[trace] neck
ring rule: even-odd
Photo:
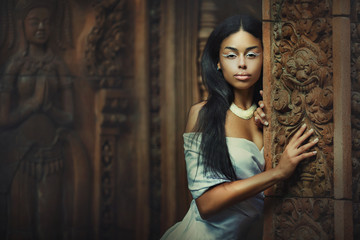
[[[30,44],[29,47],[29,55],[37,57],[41,57],[45,55],[46,53],[46,47],[47,46],[43,45]]]
[[[245,110],[246,109],[250,108],[253,103],[253,97],[254,93],[253,86],[252,88],[243,90],[235,90],[234,93],[234,103],[239,107]]]

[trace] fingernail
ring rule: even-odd
[[[264,106],[263,102],[261,105],[260,103],[260,107],[263,108]]]
[[[315,143],[316,143],[320,140],[317,138],[312,141]]]
[[[317,153],[317,151],[313,151],[313,154],[316,155]]]
[[[267,127],[269,124],[266,120],[264,123]]]
[[[253,118],[255,119],[253,120],[258,121],[258,118],[256,117]]]
[[[265,114],[263,113],[262,112],[261,117],[265,117]]]
[[[309,133],[311,133],[315,130],[311,129],[310,128]]]
[[[305,122],[302,126],[303,128],[306,127],[306,123]]]

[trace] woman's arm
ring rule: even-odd
[[[317,152],[306,152],[317,143],[317,140],[303,145],[302,144],[313,132],[312,130],[305,132],[307,125],[303,125],[289,142],[283,153],[278,165],[274,168],[261,173],[247,179],[223,183],[215,186],[206,191],[203,195],[196,199],[196,203],[200,214],[202,218],[206,219],[226,208],[236,203],[252,197],[278,182],[287,178],[292,174],[299,162],[308,157],[314,156]],[[198,114],[198,113],[202,106],[201,103],[192,107],[189,114],[189,119],[186,130],[190,131],[194,128]]]
[[[39,109],[43,101],[44,96],[45,80],[44,78],[39,78],[36,83],[35,90],[33,96],[28,99],[15,108],[11,110],[11,91],[4,91],[0,92],[0,127],[8,127],[13,126],[21,122],[35,111]],[[15,74],[8,74],[4,76],[4,81],[11,83],[15,80]]]

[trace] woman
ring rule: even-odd
[[[262,27],[261,22],[249,16],[238,15],[228,18],[213,31],[206,44],[202,58],[202,65],[203,79],[209,94],[208,99],[191,107],[184,137],[184,144],[188,178],[188,185],[194,199],[185,218],[167,231],[162,239],[254,239],[254,236],[249,236],[248,228],[261,216],[263,207],[263,191],[274,184],[287,178],[291,175],[300,161],[304,159],[316,155],[315,151],[309,152],[309,149],[317,143],[317,139],[303,145],[304,141],[312,135],[313,130],[306,131],[306,125],[302,126],[292,138],[283,153],[280,162],[275,168],[263,172],[265,163],[263,155],[263,135],[261,129],[257,127],[254,120],[255,104],[260,98],[262,67]],[[266,123],[262,117],[258,116],[262,122]],[[262,109],[257,112],[262,113]]]

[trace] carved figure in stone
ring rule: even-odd
[[[73,82],[66,65],[61,58],[54,54],[50,45],[54,1],[36,1],[29,0],[18,2],[16,9],[20,19],[24,37],[24,47],[7,62],[5,71],[0,80],[0,180],[1,211],[9,213],[1,218],[2,231],[0,238],[5,239],[71,239],[78,235],[79,227],[87,226],[88,222],[87,211],[85,201],[89,201],[89,190],[87,186],[89,179],[89,167],[82,143],[71,129],[74,116],[73,107]]]

